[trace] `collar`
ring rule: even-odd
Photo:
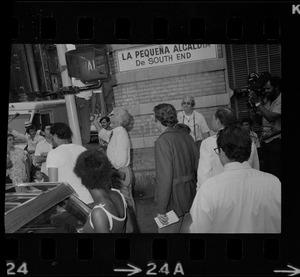
[[[166,133],[177,133],[182,131],[175,129],[171,127],[167,127],[164,132],[163,132],[158,136],[160,137]]]
[[[251,167],[248,161],[244,161],[243,163],[237,162],[232,162],[225,164],[224,169],[226,171],[234,170],[247,169],[251,169]]]

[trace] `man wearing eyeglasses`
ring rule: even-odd
[[[215,150],[221,163],[224,167],[224,172],[210,178],[205,181],[197,192],[193,203],[190,212],[192,223],[189,229],[191,233],[281,233],[281,184],[278,178],[274,175],[251,168],[248,160],[250,156],[253,143],[249,133],[242,126],[236,125],[232,125],[220,131],[217,136],[217,146]]]
[[[193,138],[197,145],[198,149],[200,149],[201,141],[210,136],[210,131],[205,119],[205,117],[200,113],[194,110],[195,104],[195,102],[194,97],[190,96],[184,96],[182,100],[182,109],[184,109],[177,114],[178,122],[181,123],[186,124],[191,130],[190,134]]]
[[[203,141],[200,148],[200,156],[198,168],[197,173],[197,191],[205,180],[220,173],[224,171],[224,168],[214,150],[217,146],[216,140],[218,139],[216,134]],[[232,125],[237,123],[237,119],[232,110],[226,107],[221,107],[216,110],[212,117],[212,130],[217,133],[224,128]],[[252,168],[259,169],[259,160],[258,156],[257,149],[253,142],[252,147],[251,154],[249,158],[249,163]]]

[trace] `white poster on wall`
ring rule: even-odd
[[[117,56],[118,62],[119,72],[124,72],[124,71],[145,69],[146,68],[163,66],[177,64],[217,58],[217,44],[165,44],[163,45],[152,45],[143,47],[117,51]]]

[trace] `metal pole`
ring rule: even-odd
[[[73,94],[68,94],[70,95],[65,95],[66,105],[69,124],[71,129],[73,133],[72,141],[75,145],[76,144],[82,145],[82,143],[80,131],[76,106],[75,99],[75,95]],[[66,66],[66,62],[65,53],[67,52],[67,48],[65,44],[56,44],[57,51],[58,55],[59,64],[61,68],[65,67],[65,69],[61,71],[62,82],[64,87],[72,86],[72,82],[69,76],[68,77],[68,72]]]
[[[100,93],[101,113],[102,117],[103,115],[107,115],[106,105],[105,105],[106,103],[105,102],[104,95],[103,86]]]
[[[43,55],[42,51],[41,46],[42,45],[38,44],[38,48],[41,61],[42,68],[42,72],[44,80],[46,91],[48,91],[48,87],[46,75],[45,71],[45,67],[43,59]]]
[[[29,68],[30,76],[32,83],[33,90],[34,92],[38,92],[39,90],[39,88],[37,76],[36,69],[34,61],[32,46],[31,44],[25,44],[25,51],[27,56]]]
[[[105,102],[103,88],[103,84],[102,87],[98,89],[93,91],[94,95],[95,98],[96,96],[96,100],[94,101],[97,101],[97,95],[99,95],[100,100],[101,116],[102,118],[102,116],[106,116],[107,114]]]

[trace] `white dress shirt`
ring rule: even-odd
[[[251,168],[248,162],[241,163],[237,162],[232,162],[225,165],[224,172],[205,181],[197,192],[193,203],[190,212],[192,219],[192,223],[190,227],[190,232],[195,233],[281,233],[281,184],[278,178],[273,175],[257,170]]]
[[[126,167],[130,165],[130,142],[128,134],[125,128],[121,126],[117,127],[112,130],[112,135],[107,148],[107,155],[114,168],[118,169],[121,168]]]
[[[200,187],[202,183],[206,180],[211,177],[221,173],[224,171],[224,168],[220,161],[219,156],[215,153],[214,149],[217,148],[217,134],[209,137],[202,141],[200,148],[200,156],[197,173],[197,191]],[[259,170],[259,160],[258,156],[257,149],[254,143],[252,143],[251,153],[250,155],[249,162],[252,168]]]

